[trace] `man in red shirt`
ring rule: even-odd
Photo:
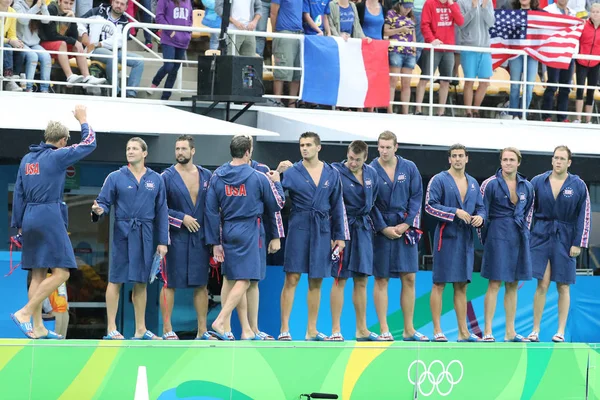
[[[456,45],[454,25],[462,26],[464,22],[464,18],[460,10],[459,5],[452,0],[427,0],[423,6],[421,24],[421,30],[426,43],[430,43],[435,47],[443,44],[448,45]],[[433,52],[428,49],[424,49],[418,63],[421,69],[423,76],[433,75],[438,67],[441,78],[439,81],[440,85],[439,92],[439,104],[445,106],[449,88],[449,83],[452,78],[452,73],[454,65],[454,52],[451,50],[435,50],[433,54],[434,59],[433,63],[433,67],[430,71],[430,59]],[[423,101],[426,85],[429,80],[429,77],[423,77],[419,82],[416,92],[416,103],[422,103]],[[439,116],[443,115],[445,110],[443,106],[438,108],[436,114]],[[422,115],[421,106],[416,106],[416,115]]]

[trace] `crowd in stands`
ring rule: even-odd
[[[579,53],[589,55],[600,55],[600,35],[596,35],[600,22],[600,0],[557,0],[550,4],[544,0],[362,0],[232,0],[227,53],[248,56],[264,56],[265,38],[235,34],[239,31],[267,31],[269,22],[273,32],[303,35],[323,35],[350,38],[393,39],[408,45],[390,47],[389,63],[391,73],[424,75],[415,86],[415,103],[422,103],[432,74],[437,70],[442,78],[436,79],[438,102],[434,114],[444,115],[450,87],[458,84],[458,78],[477,79],[491,79],[493,74],[491,53],[435,50],[432,71],[430,71],[431,52],[409,46],[413,42],[468,46],[486,48],[490,47],[490,29],[495,23],[494,9],[538,10],[585,19],[585,27],[580,40]],[[107,26],[7,18],[4,27],[4,63],[5,91],[34,91],[34,85],[28,82],[23,87],[16,84],[21,79],[33,80],[37,70],[41,80],[49,80],[52,58],[60,65],[68,85],[82,83],[97,85],[112,81],[112,59],[94,57],[94,55],[111,55],[113,47],[121,49],[123,36]],[[575,76],[577,85],[597,86],[600,61],[573,60],[567,70],[548,67],[527,56],[527,76],[523,77],[524,57],[519,55],[502,66],[508,69],[511,81],[530,81],[523,92],[521,84],[511,84],[508,105],[510,109],[530,108],[535,82],[572,84]],[[92,8],[92,0],[0,0],[0,11],[104,19],[113,23],[120,33],[129,20],[126,15],[137,15],[134,1],[118,0]],[[193,0],[139,0],[141,5],[155,14],[154,22],[169,25],[193,26]],[[165,59],[185,60],[191,37],[190,32],[164,30],[160,33],[162,54]],[[274,38],[272,50],[274,66],[301,67],[300,41],[291,39]],[[467,81],[462,84],[463,100],[467,117],[477,117],[490,83]],[[287,86],[289,96],[298,96],[301,71],[286,69],[274,69],[273,95],[282,97]],[[567,112],[571,87],[545,86],[541,110]],[[181,63],[165,62],[152,81],[152,89],[157,89],[166,76],[162,100],[169,99]],[[225,0],[202,0],[198,5],[204,8],[202,25],[213,28],[220,28]],[[410,102],[412,78],[391,76],[390,81],[390,100],[394,101],[399,87],[401,102]],[[143,73],[144,63],[136,53],[127,53],[127,64],[131,69],[127,86],[138,87]],[[577,88],[575,107],[577,113],[583,112],[585,95],[585,113],[591,113],[596,91]],[[92,53],[89,57],[105,65],[106,79],[91,76],[88,66],[88,57],[85,53]],[[74,73],[68,55],[48,54],[42,50],[82,53],[75,57],[78,74]],[[547,114],[541,117],[545,120],[569,121],[566,114]],[[144,30],[145,46],[153,48],[151,30]],[[210,49],[218,49],[218,34],[210,34]],[[139,9],[142,22],[153,22],[149,13]],[[11,48],[32,48],[40,52],[13,52]],[[509,116],[518,119],[524,115],[519,111],[509,111]],[[38,91],[48,92],[49,84],[35,85]],[[137,89],[127,89],[127,97],[137,97]],[[399,107],[402,114],[409,114],[409,104]],[[422,106],[416,105],[413,112],[417,115],[422,114]],[[300,102],[288,100],[287,107],[299,106]],[[275,100],[274,105],[283,106],[283,102]],[[584,122],[590,122],[591,116],[585,116]],[[395,112],[391,104],[386,111]]]

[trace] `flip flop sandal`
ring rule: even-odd
[[[227,331],[229,332],[225,332],[224,335],[229,339],[227,340],[234,341],[235,339],[235,337],[231,331]]]
[[[314,337],[304,339],[307,341],[328,341],[329,339],[326,335],[320,332]]]
[[[442,333],[441,332],[439,333],[434,334],[434,337],[433,342],[448,342],[448,340],[446,336]]]
[[[260,331],[256,334],[262,339],[260,340],[275,340],[274,337],[264,332]]]
[[[26,337],[30,339],[35,339],[35,337],[33,333],[33,327],[31,323],[32,322],[21,322],[16,318],[14,314],[10,314],[11,319],[17,326]]]
[[[479,337],[472,333],[471,333],[469,337],[470,338],[464,339],[460,339],[456,341],[458,342],[479,342],[483,340],[479,338]]]
[[[280,341],[292,341],[292,338],[290,332],[281,332],[278,336],[277,340]]]
[[[217,339],[207,332],[204,332],[201,337],[196,337],[195,340],[219,340]]]
[[[364,337],[357,337],[356,340],[357,342],[374,341],[384,341],[384,339],[383,339],[375,333],[374,332],[370,332],[370,333],[368,336]]]
[[[394,341],[394,338],[390,331],[379,334],[379,337],[381,341]]]
[[[415,332],[412,336],[408,337],[403,337],[403,341],[411,341],[428,342],[430,341],[428,337],[418,332]]]
[[[527,340],[528,338],[530,342],[539,342],[539,334],[537,331],[533,331],[528,335]]]
[[[119,331],[115,330],[110,332],[105,336],[103,336],[102,340],[124,340],[124,337]]]
[[[223,341],[231,341],[230,337],[227,334],[227,332],[221,334],[215,331],[208,331],[208,333],[217,339]]]
[[[496,341],[494,336],[491,334],[487,335],[484,335],[482,339],[482,342],[485,342],[492,343]]]
[[[564,336],[564,334],[560,334],[558,333],[553,336],[552,341],[556,343],[563,343],[565,341]]]
[[[168,333],[163,334],[162,339],[165,340],[179,340],[179,338],[177,334],[173,331],[166,332]]]
[[[44,336],[38,337],[38,339],[59,340],[63,340],[64,338],[64,337],[51,330],[48,330],[48,333]]]
[[[326,340],[331,341],[340,342],[344,342],[344,338],[342,334],[339,332],[335,332],[337,333],[334,333]]]
[[[526,338],[519,334],[517,334],[511,339],[505,339],[505,342],[513,342],[517,343],[526,342],[530,342],[529,339]]]
[[[131,340],[162,340],[162,338],[157,336],[153,333],[151,331],[147,330],[142,337],[132,337]]]

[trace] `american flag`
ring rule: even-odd
[[[540,11],[522,10],[495,10],[495,24],[490,30],[491,48],[506,48],[523,50],[535,59],[550,67],[563,69],[567,69],[574,54],[578,51],[579,40],[585,23],[577,18]],[[493,68],[497,68],[505,61],[516,56],[505,54],[493,54]]]

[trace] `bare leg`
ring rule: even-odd
[[[260,332],[258,328],[259,299],[259,292],[258,281],[252,281],[246,295],[247,301],[248,314],[248,318],[250,329],[254,334],[258,334]]]
[[[231,281],[226,278],[226,276],[223,276],[223,282],[221,290],[221,306],[222,309],[227,300],[228,295],[233,286],[236,281]],[[225,332],[231,332],[231,320],[230,318],[224,322],[224,326]],[[241,307],[245,313],[246,311],[246,307],[245,303],[241,305]],[[239,310],[240,306],[238,304],[238,317],[240,312]],[[245,302],[245,297],[240,301]]]
[[[438,92],[439,96],[439,104],[443,106],[445,106],[446,105],[449,88],[449,82],[447,81],[440,81],[440,87]],[[444,115],[445,109],[445,107],[439,107],[437,113],[436,111],[436,115],[440,116]]]
[[[355,335],[357,338],[362,337],[367,337],[370,333],[367,327],[366,318],[367,294],[367,277],[354,277],[353,280],[354,287],[353,288],[353,300],[356,317],[356,330]]]
[[[67,337],[67,333],[69,320],[69,315],[68,311],[64,311],[66,312],[54,312],[52,313],[55,318],[56,325],[55,328],[55,332],[61,335],[65,338]]]
[[[411,90],[411,77],[401,77],[401,101],[406,103],[410,102]],[[409,105],[405,103],[402,107],[402,114],[409,114]],[[403,68],[401,73],[408,74],[412,73],[412,70],[407,68]]]
[[[466,282],[458,282],[453,284],[454,290],[454,306],[457,318],[458,331],[459,331],[458,339],[461,340],[467,339],[471,336],[467,326],[467,295],[466,297],[467,286]]]
[[[577,114],[581,114],[583,109],[584,101],[582,100],[576,100],[575,105],[575,111]],[[583,120],[583,118],[580,119]]]
[[[194,290],[193,299],[194,305],[196,310],[198,323],[198,330],[197,337],[201,337],[207,330],[206,321],[207,323],[208,299],[208,292],[206,286],[202,286]]]
[[[172,331],[173,329],[171,321],[172,311],[173,313],[174,301],[175,289],[171,288],[166,288],[162,287],[160,295],[160,301],[161,309],[163,316],[163,334],[165,334]]]
[[[464,104],[465,106],[469,107],[473,105],[473,91],[474,81],[465,81],[464,84],[463,96]],[[470,108],[469,109],[465,109],[465,112],[467,116],[471,116],[474,110]]]
[[[432,289],[430,296],[430,306],[431,310],[434,334],[443,333],[440,320],[441,320],[442,304],[442,297],[445,286],[445,283],[434,283]]]
[[[419,82],[416,89],[416,103],[420,104],[421,103],[423,102],[424,98],[427,81],[422,79]],[[415,112],[422,112],[422,108],[421,105],[416,105]]]
[[[322,278],[310,279],[309,277],[309,288],[307,297],[308,311],[308,324],[306,333],[305,338],[311,338],[316,336],[318,332],[317,327],[317,321],[320,304],[321,294]]]
[[[289,95],[292,96],[298,96],[299,91],[300,83],[299,81],[291,81],[293,82],[289,82]],[[289,107],[294,108],[295,108],[296,104],[295,100],[290,99]]]
[[[58,54],[57,57],[58,62],[66,77],[68,79],[73,73],[70,66],[69,60],[69,56],[64,54]],[[67,52],[67,47],[65,42],[62,42],[59,48],[59,51],[63,52]]]
[[[249,283],[249,287],[240,300],[236,307],[239,321],[241,328],[241,339],[247,339],[254,338],[255,335],[250,326],[248,318],[249,313],[248,308],[249,305],[248,300],[248,292],[252,282],[248,281]],[[230,323],[231,318],[231,314],[228,322]],[[229,327],[229,332],[231,329]]]
[[[76,59],[77,64],[82,76],[86,77],[90,75],[88,66],[87,62],[88,58],[81,56],[77,56]]]
[[[544,308],[545,306],[547,291],[549,287],[550,282],[551,266],[549,261],[548,263],[542,280],[538,280],[536,291],[534,295],[533,310],[534,313],[533,318],[533,331],[540,333],[540,326]]]
[[[332,285],[330,296],[330,303],[332,319],[332,333],[341,333],[341,327],[340,322],[341,316],[344,300],[344,291],[347,279],[343,278],[339,278],[336,284]]]
[[[588,113],[592,113],[592,105],[586,105],[585,108],[585,112]],[[588,115],[589,116],[585,116],[585,122],[589,123],[590,122],[592,117]]]
[[[415,299],[415,281],[416,273],[402,273],[401,276],[402,287],[401,292],[401,304],[404,320],[404,337],[410,337],[416,333],[413,323]]]
[[[476,107],[480,107],[485,97],[489,83],[487,82],[479,82],[479,85],[475,93],[474,106]],[[473,111],[477,111],[479,110],[475,110]]]
[[[245,294],[250,284],[249,280],[237,280],[234,284],[228,295],[225,303],[222,307],[221,311],[215,320],[212,325],[213,329],[218,333],[223,334],[224,332],[225,322],[230,319],[233,311],[237,306],[240,301]]]
[[[505,339],[512,339],[516,335],[515,326],[515,321],[517,301],[517,295],[518,281],[514,282],[505,282],[505,294],[504,303],[506,319],[506,328]]]
[[[134,308],[135,322],[135,337],[142,337],[146,333],[147,329],[145,323],[145,316],[147,300],[147,292],[145,283],[135,283],[133,287],[132,300]]]
[[[395,96],[397,84],[399,78],[395,76],[390,76],[390,101],[394,101],[395,100]],[[400,68],[394,67],[390,67],[390,72],[393,73],[398,73],[400,72]],[[387,110],[388,113],[393,113],[393,105],[389,103]]]
[[[281,96],[283,95],[284,81],[274,80],[273,85],[273,91],[275,96]],[[276,100],[280,101],[283,99],[278,98]]]
[[[293,305],[295,294],[296,288],[300,278],[300,274],[292,273],[286,273],[286,276],[283,289],[282,290],[280,302],[281,306],[281,326],[280,333],[289,332],[289,321]]]
[[[45,336],[48,330],[44,327],[41,315],[43,301],[49,296],[62,284],[68,280],[70,273],[68,269],[64,268],[52,268],[52,274],[47,276],[47,269],[32,269],[32,281],[35,280],[37,284],[35,291],[30,296],[28,303],[22,308],[14,314],[17,320],[21,322],[28,322],[33,316],[33,333],[35,337]]]
[[[501,283],[501,281],[490,280],[488,284],[488,288],[484,300],[484,316],[485,322],[484,335],[492,335],[492,323],[494,316],[497,302],[497,298]]]
[[[107,324],[107,333],[117,330],[116,322],[116,318],[118,310],[119,298],[120,296],[121,284],[111,283],[109,282],[107,286],[106,293]]]
[[[387,321],[388,297],[388,286],[389,278],[379,278],[375,277],[374,296],[374,300],[377,314],[380,326],[380,333],[390,332],[389,327]]]
[[[570,288],[569,284],[562,284],[558,283],[557,286],[559,296],[558,303],[558,314],[559,312],[558,321],[558,329],[557,333],[564,335],[570,304]]]

